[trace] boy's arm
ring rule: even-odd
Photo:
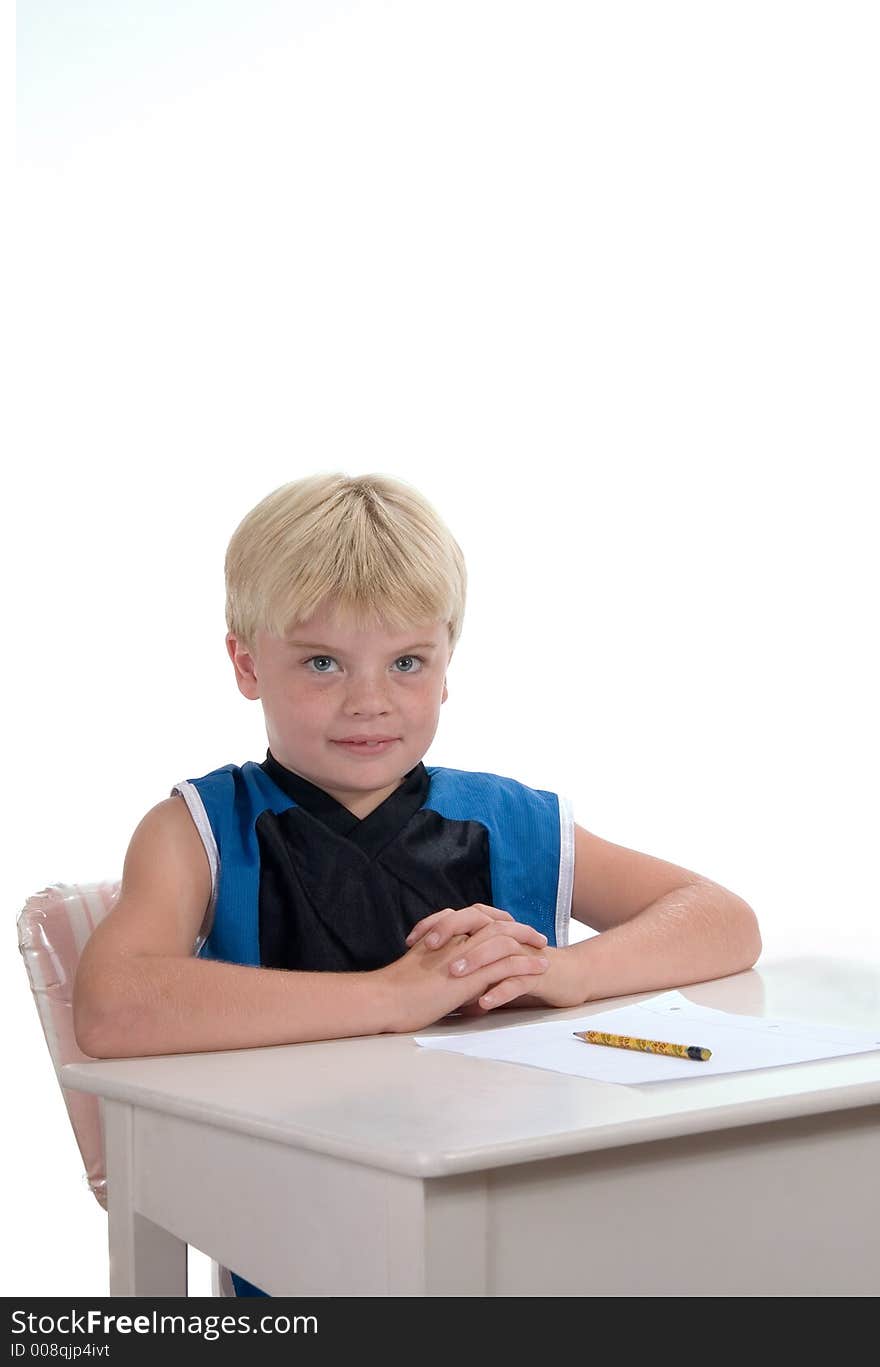
[[[540,1004],[567,1007],[594,1000],[683,985],[737,973],[753,966],[761,951],[761,939],[754,911],[743,899],[718,884],[687,869],[607,841],[575,825],[575,860],[572,917],[603,933],[566,947],[544,949],[550,967],[525,995],[518,984],[496,983],[479,996],[479,1006],[486,1010],[513,1003],[518,1006]],[[481,969],[481,951],[474,940],[463,947],[464,977]],[[452,912],[431,920],[441,944],[448,927],[453,927]]]
[[[160,803],[146,815],[133,835],[125,860],[119,901],[90,937],[81,957],[73,989],[74,1028],[80,1049],[91,1057],[122,1057],[244,1048],[422,1028],[461,1006],[474,991],[449,974],[463,936],[435,951],[419,944],[384,970],[346,973],[293,972],[198,959],[192,952],[210,900],[211,880],[207,856],[183,799],[176,795]],[[517,942],[518,928],[505,927],[501,935],[494,924],[486,929],[479,944],[494,940],[484,955],[490,959],[473,977],[484,987],[508,977],[543,973],[547,963],[532,944]]]
[[[551,965],[536,992],[541,1001],[560,996],[550,1004],[578,1005],[582,1002],[692,984],[741,972],[752,967],[761,953],[761,938],[753,908],[735,894],[706,878],[698,878],[662,894],[628,919],[589,938],[562,949],[546,950]],[[491,988],[489,1005],[505,1004]]]
[[[757,961],[762,948],[756,914],[743,898],[713,881],[690,870],[600,838],[576,825],[572,917],[602,933],[567,948],[568,966],[585,995],[582,1000],[608,997],[708,980],[747,970]]]

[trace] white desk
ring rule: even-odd
[[[410,1036],[383,1036],[250,1050],[75,1064],[63,1068],[62,1084],[102,1096],[107,1144],[111,1295],[186,1295],[186,1243],[192,1244],[274,1295],[876,1295],[880,1288],[880,1052],[725,1077],[632,1087],[595,1083],[563,1074],[419,1049]],[[880,1020],[880,966],[801,958],[684,990],[702,1005],[870,1029]],[[582,1006],[567,1012],[502,1011],[481,1027],[585,1015]],[[472,1019],[435,1029],[475,1029]]]

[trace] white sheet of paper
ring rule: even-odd
[[[577,1019],[456,1034],[415,1037],[415,1042],[425,1048],[460,1053],[475,1057],[517,1063],[612,1083],[635,1084],[705,1077],[880,1050],[880,1027],[871,1033],[820,1025],[742,1015],[697,1005],[678,992],[669,991],[638,1005],[624,1006]],[[573,1037],[578,1030],[595,1030],[710,1048],[712,1059],[700,1062],[590,1044]]]

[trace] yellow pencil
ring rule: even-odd
[[[711,1050],[697,1046],[689,1046],[589,1030],[581,1032],[573,1032],[577,1038],[589,1043],[683,1058],[695,1061],[707,1061],[711,1056]]]

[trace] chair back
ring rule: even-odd
[[[78,884],[55,884],[29,897],[18,918],[18,943],[57,1078],[63,1065],[90,1059],[76,1044],[73,1023],[73,985],[79,958],[89,936],[115,903],[121,886],[118,880]],[[84,1166],[86,1180],[97,1201],[106,1211],[107,1205],[103,1128],[98,1096],[60,1087]]]
[[[30,897],[18,917],[18,941],[50,1055],[60,1084],[60,1068],[71,1062],[90,1061],[76,1043],[73,1022],[73,987],[79,958],[91,933],[115,904],[121,887],[121,880],[76,884],[55,884]],[[105,1212],[107,1205],[104,1136],[100,1100],[96,1095],[61,1087],[61,1091],[82,1159],[89,1188]],[[212,1295],[230,1297],[236,1295],[229,1270],[211,1259]]]

